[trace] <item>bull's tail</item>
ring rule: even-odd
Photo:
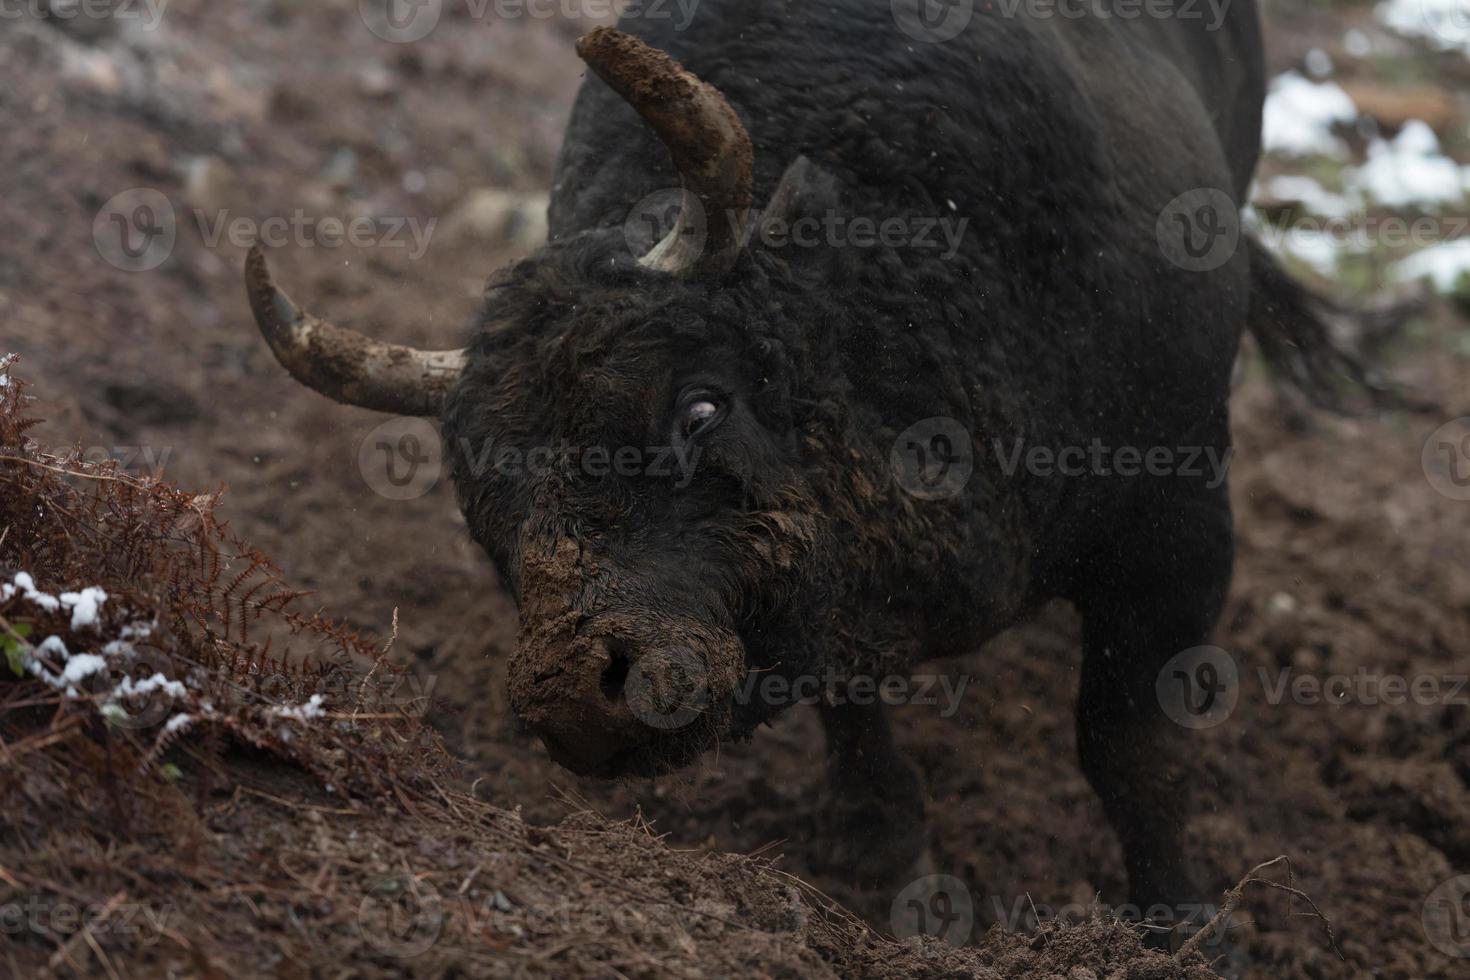
[[[1396,331],[1423,303],[1398,303],[1380,310],[1360,312],[1348,309],[1316,293],[1292,277],[1269,250],[1252,237],[1249,241],[1252,276],[1248,326],[1273,374],[1290,384],[1315,406],[1350,415],[1365,399],[1372,408],[1429,409],[1433,406],[1380,379],[1357,354],[1345,350],[1333,336],[1331,322],[1354,325],[1358,332],[1381,337]]]

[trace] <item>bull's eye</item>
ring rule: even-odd
[[[707,399],[699,399],[689,403],[684,409],[680,423],[680,431],[682,435],[686,439],[711,426],[714,420],[718,417],[720,410],[718,405],[714,401]]]

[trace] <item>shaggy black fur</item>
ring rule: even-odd
[[[802,155],[814,163],[800,197],[805,215],[968,221],[957,248],[749,245],[732,273],[718,282],[678,280],[639,268],[620,227],[638,199],[677,184],[665,150],[605,85],[589,79],[578,99],[556,174],[549,245],[495,280],[471,345],[471,366],[445,412],[464,513],[522,604],[523,637],[510,671],[513,703],[568,766],[606,776],[683,764],[721,735],[741,735],[785,705],[734,695],[749,671],[794,678],[829,668],[881,677],[921,660],[967,651],[1054,596],[1075,601],[1084,616],[1086,657],[1077,723],[1082,762],[1124,844],[1133,903],[1178,905],[1199,898],[1180,861],[1182,730],[1164,719],[1153,686],[1164,661],[1209,639],[1229,581],[1233,541],[1226,489],[1209,474],[1051,476],[1002,466],[1013,445],[1227,451],[1229,376],[1251,303],[1251,256],[1243,241],[1218,269],[1188,272],[1165,258],[1156,224],[1172,198],[1201,187],[1242,199],[1258,154],[1263,59],[1254,4],[1235,3],[1217,31],[1191,18],[1032,19],[981,3],[964,34],[926,45],[897,30],[888,0],[817,4],[784,0],[704,0],[687,31],[664,19],[623,23],[725,93],[756,145],[758,202]],[[889,745],[881,712],[826,709],[837,786],[867,817],[854,871],[873,880],[902,868],[921,846],[919,786]],[[919,500],[898,484],[889,458],[899,432],[936,415],[958,421],[971,434],[975,472],[956,497]],[[692,479],[485,466],[485,447],[670,447],[697,458]],[[670,648],[693,656],[698,720],[671,731],[650,729],[623,704],[640,665]],[[682,414],[692,398],[716,402],[717,421],[685,438]]]

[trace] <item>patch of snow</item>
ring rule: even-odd
[[[1443,293],[1451,292],[1462,277],[1470,274],[1470,239],[1460,238],[1426,248],[1396,263],[1389,271],[1390,278],[1400,282],[1429,279],[1437,291]]]
[[[83,653],[72,656],[68,661],[60,678],[69,684],[74,684],[106,669],[108,663],[101,655]]]
[[[1362,189],[1373,200],[1386,206],[1401,208],[1413,205],[1430,208],[1462,202],[1470,185],[1470,168],[1463,167],[1440,152],[1438,140],[1430,126],[1419,120],[1410,120],[1391,142],[1376,138],[1368,148],[1368,160],[1345,178]]]
[[[33,576],[23,571],[15,574],[11,583],[0,583],[0,601],[7,601],[18,595],[47,612],[56,612],[64,607],[72,612],[72,630],[77,631],[87,626],[96,627],[100,625],[99,616],[100,608],[109,598],[106,592],[99,587],[88,587],[76,592],[66,592],[59,597],[37,590]]]
[[[164,725],[164,734],[172,734],[181,730],[192,724],[194,719],[189,713],[181,713],[171,717]]]
[[[21,571],[15,574],[11,584],[0,585],[0,601],[7,601],[18,594],[23,598],[45,611],[54,612],[60,608],[61,603],[58,598],[37,589],[33,578],[29,573]]]
[[[320,717],[323,713],[322,706],[324,699],[321,694],[313,694],[305,704],[301,705],[279,706],[273,707],[272,712],[278,717],[305,722]]]
[[[107,593],[99,587],[88,587],[79,592],[64,593],[59,597],[61,605],[72,610],[72,631],[78,631],[87,626],[95,628],[100,626],[99,613],[101,605],[107,601],[108,597]]]
[[[1458,50],[1470,57],[1470,19],[1461,0],[1386,0],[1375,8],[1375,15],[1379,22],[1398,34],[1421,39],[1438,50]]]
[[[131,677],[124,677],[112,692],[115,698],[146,695],[161,690],[177,700],[187,698],[188,692],[182,683],[170,679],[159,672],[148,678],[135,683]]]
[[[27,668],[36,677],[55,689],[63,691],[68,699],[81,698],[75,684],[106,668],[106,659],[94,654],[71,654],[62,638],[52,635],[33,647],[27,662]],[[64,666],[59,673],[52,673],[45,661],[46,657],[61,661]]]
[[[1270,179],[1264,187],[1268,196],[1279,200],[1299,202],[1314,214],[1331,218],[1344,218],[1363,207],[1360,195],[1339,195],[1328,191],[1316,180],[1310,177],[1298,175],[1281,175]]]
[[[1334,125],[1354,122],[1358,115],[1355,104],[1341,87],[1332,82],[1314,83],[1294,70],[1272,79],[1263,112],[1263,145],[1266,150],[1295,156],[1320,155],[1341,156],[1346,152],[1346,145],[1331,132]]]
[[[1355,58],[1364,58],[1369,56],[1372,52],[1373,47],[1371,39],[1360,29],[1354,28],[1345,32],[1343,39],[1344,50],[1351,56]]]
[[[137,650],[133,641],[146,639],[152,635],[153,625],[148,623],[138,622],[123,626],[119,633],[119,639],[108,642],[103,649],[104,655],[111,657],[119,657],[131,660],[137,658]]]
[[[1324,220],[1302,218],[1283,228],[1262,218],[1253,207],[1243,213],[1246,226],[1265,247],[1278,256],[1294,258],[1306,263],[1322,276],[1331,278],[1337,274],[1339,261],[1343,256],[1354,254],[1361,250],[1354,247],[1352,229],[1345,216],[1334,216]],[[1294,196],[1282,193],[1282,197]]]
[[[58,656],[64,660],[70,658],[70,653],[61,637],[52,635],[34,647],[36,655],[51,655]]]
[[[1322,276],[1331,278],[1336,276],[1340,258],[1349,251],[1330,233],[1320,232],[1316,233],[1290,236],[1284,243],[1286,251],[1296,258],[1306,263]]]

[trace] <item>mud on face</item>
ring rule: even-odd
[[[567,271],[554,253],[519,265],[496,290],[496,318],[479,333],[464,379],[449,400],[444,422],[460,499],[473,535],[487,550],[518,601],[522,626],[508,672],[512,706],[561,764],[586,775],[652,774],[681,766],[743,724],[733,698],[745,672],[775,656],[767,649],[806,574],[820,524],[797,454],[786,401],[736,298],[693,285],[653,290],[628,288],[627,279],[650,275],[629,267],[591,282]]]

